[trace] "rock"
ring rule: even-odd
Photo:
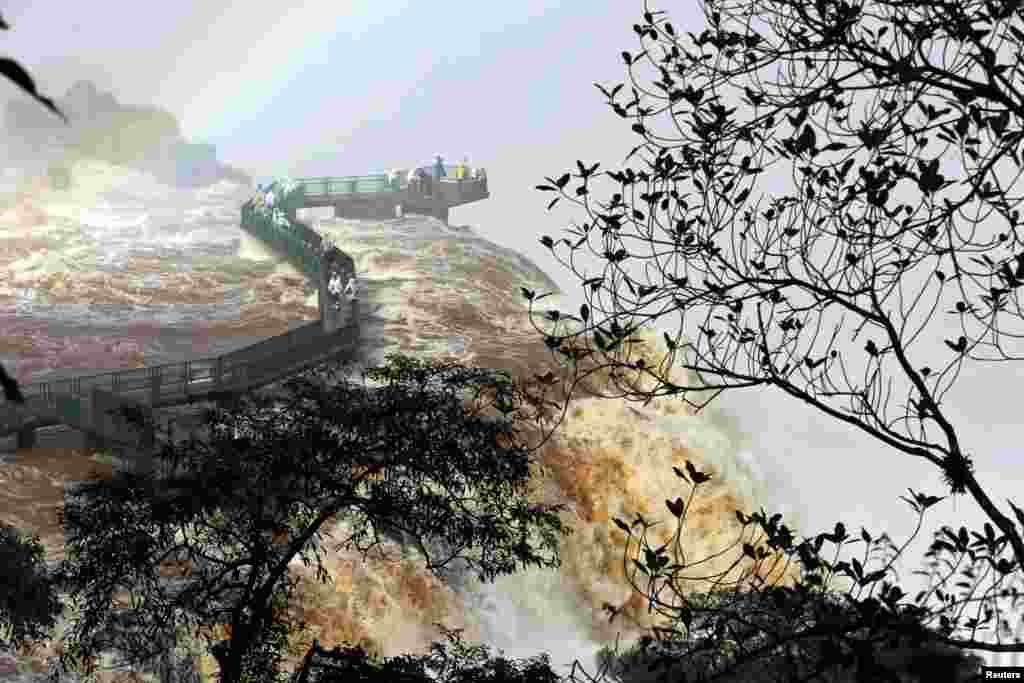
[[[182,136],[179,123],[174,115],[160,108],[123,105],[110,93],[100,92],[91,81],[77,81],[57,103],[70,120],[70,127],[35,102],[18,100],[7,103],[5,127],[12,142],[12,151],[19,157],[71,162],[82,159],[95,159],[148,171],[155,174],[161,181],[179,187],[196,187],[209,185],[221,179],[251,183],[251,176],[218,162],[214,145],[187,142]]]

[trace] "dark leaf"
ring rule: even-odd
[[[959,354],[961,354],[966,350],[967,346],[967,340],[964,336],[960,336],[955,343],[949,340],[944,340],[945,344],[952,350]]]
[[[695,485],[700,484],[706,481],[710,480],[711,476],[707,474],[697,471],[690,461],[686,460],[686,469],[693,481]]]
[[[0,74],[2,74],[34,98],[41,103],[67,123],[67,120],[63,113],[59,110],[49,98],[43,96],[37,92],[35,84],[33,80],[27,72],[14,60],[7,58],[0,58]]]
[[[0,364],[0,383],[3,387],[5,399],[10,402],[19,403],[23,404],[25,399],[20,389],[18,382],[8,374],[4,366]]]

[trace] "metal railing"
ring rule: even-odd
[[[361,176],[321,177],[295,179],[296,183],[303,188],[305,195],[311,197],[320,197],[332,195],[385,193],[397,191],[408,187],[407,176],[409,169],[398,169],[393,182],[389,183],[386,174]],[[454,166],[446,166],[447,176],[440,178],[442,183],[462,183],[465,187],[486,186],[486,179],[475,179],[471,178],[455,179]]]

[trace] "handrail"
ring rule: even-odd
[[[395,184],[388,184],[386,174],[379,175],[327,177],[319,178],[301,178],[294,181],[297,185],[301,186],[307,196],[317,197],[335,194],[371,194],[391,192],[396,190]],[[440,181],[444,183],[461,183],[467,187],[475,185],[486,186],[486,179],[478,178],[466,178],[458,179],[454,177],[454,167],[446,167],[446,171],[449,175],[441,177]],[[356,191],[352,188],[351,183],[360,181],[376,181],[382,184],[378,187],[365,191]],[[401,169],[396,178],[398,189],[408,187],[407,173],[409,169]],[[342,183],[350,185],[348,189],[342,189]],[[334,191],[336,185],[338,189]]]

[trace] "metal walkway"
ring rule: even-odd
[[[396,172],[392,180],[383,175],[296,179],[295,189],[274,206],[280,212],[256,211],[253,199],[241,206],[241,226],[291,260],[318,287],[320,319],[285,333],[222,356],[24,385],[25,405],[5,403],[0,406],[0,438],[16,432],[19,449],[33,447],[36,429],[61,424],[86,432],[87,442],[147,453],[155,443],[153,432],[144,433],[119,414],[118,407],[132,406],[151,416],[155,410],[207,399],[216,392],[239,394],[277,381],[326,361],[352,355],[359,338],[358,303],[335,307],[327,285],[332,276],[346,280],[356,272],[352,258],[325,241],[313,230],[295,217],[300,208],[334,206],[336,216],[394,216],[397,206],[404,212],[429,214],[447,221],[449,208],[489,197],[486,179],[452,179],[454,167],[446,168],[449,177],[409,186],[405,169]]]
[[[36,428],[64,424],[85,432],[93,443],[135,449],[154,444],[153,435],[144,433],[126,421],[123,416],[108,412],[125,405],[135,406],[150,415],[157,409],[203,399],[216,392],[241,393],[277,381],[330,359],[349,355],[358,342],[359,330],[356,301],[337,310],[328,305],[323,286],[324,274],[319,272],[321,241],[300,240],[295,236],[313,232],[306,226],[297,222],[285,228],[277,227],[273,236],[243,209],[242,226],[266,241],[270,235],[272,246],[286,246],[290,256],[302,245],[304,269],[320,287],[321,312],[331,308],[329,316],[222,356],[196,359],[175,363],[27,384],[21,387],[27,401],[22,405],[6,402],[0,406],[0,436],[18,433],[18,448],[33,447]],[[351,264],[351,259],[332,247],[335,254],[326,261],[335,264]]]

